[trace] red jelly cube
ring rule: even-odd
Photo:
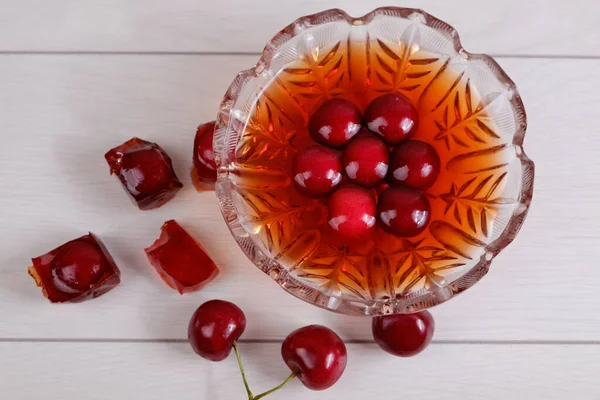
[[[133,200],[141,210],[146,210],[160,207],[172,198],[183,186],[177,177],[173,169],[171,160],[164,150],[156,144],[137,138],[133,138],[106,153],[105,157],[110,167],[111,173],[118,176],[124,188]]]
[[[145,250],[149,260],[163,280],[172,288],[178,290],[181,294],[201,289],[217,275],[219,271],[215,264],[200,245],[174,220],[169,220],[162,225],[160,238]]]
[[[192,178],[196,187],[199,189],[209,188],[213,187],[217,177],[216,166],[213,149],[213,138],[215,126],[215,120],[207,123],[200,125],[197,130],[194,142]]]
[[[111,290],[120,283],[120,272],[114,261],[101,241],[91,233],[77,239],[70,241],[42,256],[32,259],[33,264],[29,269],[29,273],[36,282],[42,289],[43,294],[53,303],[68,302],[79,302],[98,297]]]

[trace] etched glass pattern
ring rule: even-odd
[[[526,126],[525,110],[514,84],[493,59],[485,55],[473,55],[463,50],[455,29],[419,9],[379,8],[361,18],[353,18],[338,9],[300,18],[270,40],[256,66],[238,74],[222,100],[215,131],[214,148],[219,171],[216,188],[223,215],[235,238],[250,259],[289,293],[320,307],[345,314],[368,315],[414,312],[444,302],[475,284],[486,274],[494,257],[514,239],[524,220],[532,197],[534,166],[522,149]],[[290,166],[295,152],[311,143],[305,128],[312,112],[326,99],[339,96],[352,100],[363,112],[370,100],[386,92],[401,92],[417,106],[421,122],[415,138],[432,144],[439,152],[443,167],[437,182],[426,192],[432,207],[432,218],[427,230],[417,237],[403,239],[377,231],[373,241],[352,245],[337,242],[320,227],[327,218],[325,202],[300,198],[291,187]]]

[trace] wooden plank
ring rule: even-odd
[[[245,0],[200,1],[194,0],[151,1],[143,0],[93,0],[84,2],[69,0],[22,0],[2,3],[0,14],[0,51],[104,51],[259,52],[273,35],[297,17],[335,7],[343,8],[353,15],[359,16],[378,6],[390,5],[390,1],[380,0],[367,2],[360,0],[302,0],[290,7],[278,0],[255,0],[251,3]],[[460,32],[464,45],[470,51],[494,54],[600,56],[600,31],[597,26],[600,15],[600,7],[587,0],[573,0],[568,5],[558,0],[534,0],[525,2],[518,0],[495,1],[465,0],[442,2],[435,0],[405,0],[401,6],[421,8],[450,23]]]
[[[219,100],[236,71],[254,63],[255,56],[4,56],[0,60],[0,117],[3,141],[0,162],[0,241],[2,248],[0,255],[0,338],[184,338],[188,319],[200,302],[216,297],[229,299],[241,305],[248,315],[247,339],[280,339],[299,324],[324,323],[337,329],[344,338],[370,339],[369,319],[333,315],[289,296],[250,264],[236,245],[223,222],[212,192],[197,194],[191,186],[188,175],[195,124],[213,117]],[[519,239],[497,259],[489,276],[467,293],[433,310],[437,320],[437,340],[597,340],[600,335],[600,304],[596,293],[599,276],[597,249],[600,186],[598,182],[600,145],[591,128],[597,120],[600,61],[580,60],[499,59],[519,85],[529,113],[530,128],[525,148],[537,164],[535,201]],[[30,259],[90,230],[102,237],[123,270],[123,285],[98,300],[76,305],[48,305],[25,271]],[[158,210],[143,213],[134,208],[111,176],[103,158],[104,151],[134,135],[158,142],[169,152],[186,187],[171,203]],[[158,236],[160,225],[169,218],[176,218],[202,241],[223,271],[219,279],[199,293],[180,296],[165,286],[148,265],[141,250]]]
[[[409,360],[402,360],[385,354],[374,345],[348,345],[348,366],[337,385],[323,392],[309,392],[297,380],[268,399],[307,399],[324,400],[378,398],[406,398],[439,400],[462,399],[467,400],[519,398],[528,399],[596,399],[600,389],[597,373],[600,368],[600,347],[591,345],[563,346],[518,345],[514,346],[476,345],[433,345],[422,354]],[[0,389],[12,399],[31,399],[41,397],[55,399],[83,398],[91,400],[142,398],[147,399],[242,399],[246,396],[233,355],[221,363],[212,363],[198,358],[185,343],[171,344],[109,343],[0,343],[0,357],[3,361],[0,371]],[[251,388],[256,394],[279,384],[289,373],[281,359],[279,344],[242,344],[241,350]]]

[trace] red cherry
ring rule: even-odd
[[[344,150],[342,163],[347,176],[356,183],[368,187],[372,187],[376,186],[383,181],[388,171],[388,151],[385,143],[373,135],[362,135],[354,139]]]
[[[372,234],[374,230],[376,222],[376,204],[372,194],[366,189],[351,185],[341,188],[331,195],[328,201],[329,217],[329,225],[341,239],[351,241],[356,241],[368,239]]]
[[[216,170],[216,165],[213,150],[213,138],[215,126],[215,120],[201,125],[197,129],[197,130],[194,142],[193,159],[193,163],[196,175],[200,180],[207,182],[215,182],[217,177]]]
[[[402,95],[390,93],[381,96],[375,99],[370,103],[365,112],[365,126],[372,132],[381,136],[385,142],[391,145],[396,145],[405,140],[417,130],[418,124],[418,115],[416,109],[408,99]]]
[[[60,290],[67,293],[79,293],[90,289],[99,280],[102,275],[108,268],[106,260],[100,249],[87,242],[74,240],[68,243],[62,247],[52,262],[51,270],[54,284]]]
[[[421,352],[430,343],[434,333],[435,324],[432,315],[427,310],[412,314],[400,314],[374,317],[372,323],[372,329],[374,340],[382,349],[391,354],[402,357],[411,357]]]
[[[389,178],[392,183],[400,183],[414,188],[423,190],[433,185],[439,174],[440,170],[440,159],[435,149],[427,143],[415,140],[409,140],[397,146],[392,152],[390,156],[390,161]]]
[[[333,331],[327,327],[316,325],[311,325],[296,330],[288,335],[282,345],[282,358],[290,369],[296,372],[299,379],[306,387],[312,390],[324,390],[335,384],[341,376],[346,366],[347,358],[346,348],[341,338]]]
[[[231,351],[234,342],[241,336],[245,329],[246,325],[246,319],[242,310],[233,303],[221,300],[212,300],[203,304],[196,310],[191,319],[188,328],[188,339],[191,346],[197,354],[206,359],[213,361],[221,361],[228,357]]]
[[[294,182],[301,193],[311,197],[319,197],[327,194],[333,191],[340,183],[342,179],[342,165],[338,154],[333,150],[323,146],[317,145],[302,150],[297,153],[293,161],[292,172]]]
[[[392,234],[402,237],[410,237],[415,236],[422,232],[426,227],[430,219],[430,205],[425,195],[418,191],[407,187],[398,187],[385,190],[380,194],[377,210],[377,215],[382,228]]]
[[[308,128],[312,138],[319,143],[333,147],[341,147],[348,143],[360,130],[362,126],[362,116],[359,109],[355,105],[349,101],[343,99],[335,98],[326,101],[317,109],[310,119]]]

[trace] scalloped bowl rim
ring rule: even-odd
[[[494,59],[486,54],[471,54],[463,48],[457,31],[449,24],[420,9],[396,7],[379,7],[359,18],[352,17],[343,10],[335,8],[298,18],[279,32],[268,42],[255,66],[238,74],[224,95],[217,118],[214,141],[215,159],[218,167],[218,176],[216,188],[222,213],[233,236],[251,261],[290,294],[318,307],[342,314],[375,316],[393,313],[410,313],[433,307],[449,300],[472,286],[486,275],[494,258],[515,239],[526,218],[533,195],[534,164],[522,148],[527,126],[525,109],[519,93],[514,83]],[[287,273],[285,268],[265,254],[253,243],[253,248],[246,250],[231,226],[238,221],[237,210],[227,210],[223,198],[231,198],[227,169],[221,168],[221,155],[219,150],[229,128],[226,122],[232,105],[250,78],[258,77],[259,73],[270,67],[273,53],[303,31],[297,32],[298,26],[309,27],[320,23],[312,23],[326,16],[335,16],[337,20],[344,20],[351,25],[365,25],[379,15],[386,12],[400,13],[402,19],[416,14],[424,17],[426,25],[451,37],[455,52],[466,60],[481,60],[489,67],[493,74],[513,95],[509,100],[515,114],[516,131],[512,143],[516,150],[516,156],[521,164],[521,187],[519,193],[519,203],[500,236],[486,246],[485,250],[478,263],[462,276],[436,292],[422,290],[400,299],[352,301],[333,295],[323,293]],[[528,170],[531,174],[531,180],[523,179]]]

